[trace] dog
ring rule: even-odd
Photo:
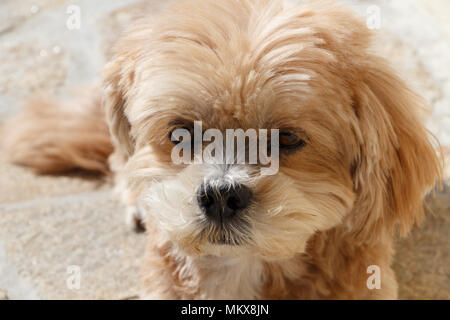
[[[26,109],[6,124],[5,149],[12,162],[30,167],[39,173],[62,172],[76,168],[113,174],[118,194],[126,205],[128,221],[135,228],[145,227],[148,243],[143,272],[143,298],[154,299],[397,299],[397,283],[392,268],[393,244],[397,235],[403,236],[424,218],[423,199],[439,179],[442,169],[434,140],[422,123],[425,102],[400,79],[385,60],[371,52],[372,34],[363,21],[348,9],[332,1],[316,1],[296,6],[276,0],[183,0],[171,5],[155,20],[141,19],[116,43],[114,56],[104,69],[102,85],[78,101],[58,101],[52,98],[39,98],[31,101]],[[173,134],[176,129],[191,133],[198,120],[204,128],[224,132],[229,129],[278,129],[279,168],[277,174],[263,175],[261,164],[204,162],[174,163],[171,156],[177,144]],[[379,286],[370,286],[371,270],[379,270]]]

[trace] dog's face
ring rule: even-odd
[[[145,23],[131,31],[122,43],[116,58],[106,69],[108,94],[106,101],[116,145],[128,158],[126,169],[131,188],[140,188],[140,206],[149,214],[149,223],[154,224],[172,241],[184,250],[194,254],[237,255],[257,254],[269,258],[286,258],[305,251],[308,240],[317,232],[340,226],[343,232],[379,237],[400,223],[406,230],[419,214],[416,210],[426,187],[432,185],[439,168],[424,129],[411,108],[417,108],[416,97],[377,59],[365,53],[369,37],[364,25],[347,11],[333,6],[312,5],[284,11],[280,3],[271,1],[204,1],[196,5],[192,1],[176,7],[150,28]],[[193,133],[195,121],[201,121],[203,130],[218,129],[225,135],[226,129],[279,129],[279,169],[274,175],[263,175],[260,164],[211,162],[207,163],[174,164],[173,159],[173,132],[179,128]],[[423,160],[431,164],[423,175],[413,172]]]
[[[353,206],[354,194],[351,173],[351,145],[357,144],[348,140],[352,133],[349,125],[342,126],[342,122],[335,118],[338,113],[343,121],[357,122],[350,102],[343,104],[346,99],[344,87],[336,87],[329,96],[322,96],[321,92],[326,83],[308,83],[309,76],[303,73],[290,83],[290,74],[273,79],[263,87],[257,82],[264,81],[267,75],[263,72],[248,80],[238,79],[246,76],[238,70],[229,70],[236,75],[221,74],[217,77],[231,81],[211,81],[208,70],[202,70],[203,64],[193,73],[181,79],[165,62],[165,68],[167,83],[158,83],[174,91],[166,95],[159,87],[149,99],[155,99],[164,108],[148,111],[148,120],[154,117],[157,121],[145,121],[147,128],[139,126],[136,135],[138,140],[145,141],[130,162],[130,167],[144,157],[152,168],[160,168],[155,181],[155,173],[145,174],[146,167],[142,172],[148,180],[141,197],[145,210],[182,246],[204,252],[241,251],[259,253],[269,257],[290,255],[303,251],[307,240],[315,231],[328,229],[340,223]],[[226,129],[279,129],[279,171],[272,175],[261,174],[262,166],[250,164],[236,164],[213,163],[174,165],[172,157],[173,143],[170,133],[180,127],[193,132],[194,121],[202,121],[203,131],[213,128],[225,133]],[[244,94],[231,93],[233,86],[242,81],[247,81],[249,88],[240,88]],[[197,81],[190,81],[193,75],[205,77],[199,81],[210,86],[202,89]],[[180,85],[184,86],[184,95],[180,95]],[[171,94],[178,95],[175,99],[170,99]]]

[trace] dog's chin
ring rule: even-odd
[[[205,240],[212,245],[235,246],[237,247],[246,245],[250,243],[252,239],[251,232],[251,223],[249,219],[246,219],[247,215],[235,217],[230,221],[222,222],[212,221],[208,219],[202,219],[198,227],[202,229],[199,241]]]
[[[215,245],[236,246],[242,246],[246,244],[247,242],[246,240],[241,237],[243,236],[233,234],[228,231],[224,231],[217,234],[219,235],[213,236],[209,236],[207,240],[210,244]]]

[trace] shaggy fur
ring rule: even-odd
[[[3,146],[10,161],[30,168],[39,173],[61,173],[81,168],[87,170],[102,173],[109,173],[109,167],[107,161],[113,150],[107,124],[103,119],[105,117],[103,109],[99,107],[101,103],[101,91],[96,88],[92,88],[77,101],[69,101],[57,100],[47,97],[38,97],[26,102],[23,111],[8,121],[2,129],[5,137]]]
[[[393,299],[397,297],[397,284],[391,268],[394,236],[398,233],[404,235],[424,217],[422,199],[438,180],[441,170],[438,158],[420,118],[424,102],[399,79],[384,60],[371,54],[369,49],[371,36],[363,21],[332,1],[317,1],[294,8],[275,0],[193,0],[176,3],[155,21],[141,20],[118,41],[115,55],[105,68],[103,95],[114,151],[110,158],[119,193],[129,208],[130,220],[137,223],[146,216],[148,251],[144,267],[144,297],[159,299],[262,299]],[[67,117],[50,104],[37,103],[16,120],[8,137],[8,148],[13,160],[46,172],[79,166],[87,169],[104,171],[105,156],[110,150],[108,140],[96,129],[103,128],[101,112],[90,109],[91,115]],[[281,153],[279,174],[261,177],[258,166],[176,165],[171,162],[171,143],[168,137],[174,121],[203,121],[203,128],[299,128],[308,146],[296,152]],[[210,240],[221,236],[217,230],[209,227],[195,200],[196,191],[204,180],[226,178],[246,185],[252,189],[255,200],[245,214],[245,228],[236,227],[228,237],[240,245],[220,245]],[[367,267],[378,265],[381,271],[381,290],[370,290],[367,286]]]

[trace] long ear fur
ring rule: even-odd
[[[114,157],[119,157],[126,161],[135,152],[135,140],[131,132],[131,127],[130,122],[127,116],[127,104],[132,91],[136,90],[135,79],[137,67],[143,50],[146,50],[146,46],[152,33],[152,23],[143,17],[141,20],[136,22],[121,38],[116,44],[114,48],[114,55],[110,62],[106,65],[103,71],[103,83],[104,91],[103,104],[105,108],[108,122],[115,150]]]
[[[125,59],[117,58],[111,61],[104,69],[104,78],[103,82],[104,88],[103,104],[106,111],[106,115],[108,122],[112,139],[116,152],[120,152],[124,158],[127,158],[133,154],[134,150],[134,143],[132,138],[130,135],[130,124],[125,114],[126,100],[126,88],[130,88],[133,80],[132,77],[125,75],[124,72]]]
[[[352,217],[353,230],[362,239],[372,241],[398,230],[401,235],[406,234],[414,224],[420,222],[424,216],[423,199],[427,192],[434,186],[441,176],[442,166],[435,148],[431,143],[432,137],[420,119],[424,114],[424,101],[410,90],[380,58],[368,57],[360,68],[361,79],[358,79],[355,90],[355,111],[359,119],[360,145],[354,168],[354,183],[358,197]]]

